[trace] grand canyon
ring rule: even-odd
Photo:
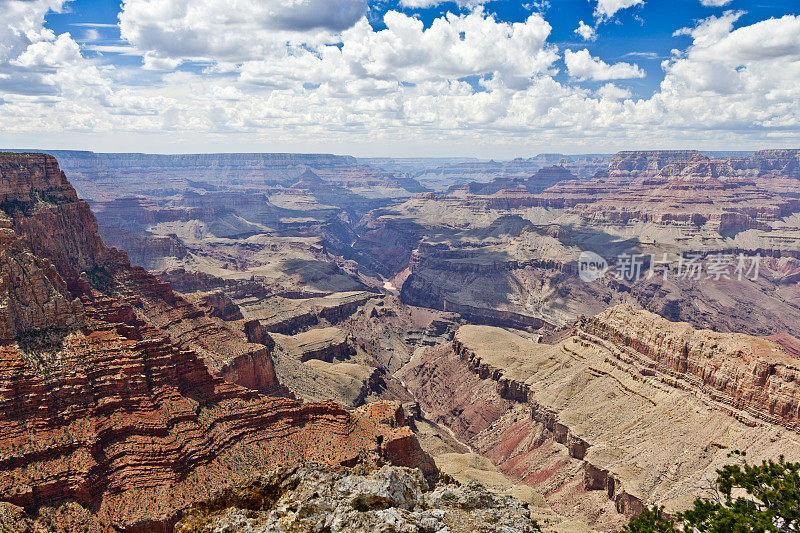
[[[0,533],[798,533],[800,526],[800,6],[797,0],[529,0],[0,0]]]
[[[686,509],[732,450],[745,450],[751,459],[800,459],[800,331],[800,150],[774,150],[732,155],[685,151],[622,152],[606,156],[544,156],[497,165],[480,161],[372,160],[320,154],[219,154],[171,156],[16,150],[0,154],[2,229],[2,343],[0,524],[10,531],[122,531],[279,530],[372,530],[393,516],[398,530],[615,531],[653,504],[673,513]],[[707,269],[697,276],[660,268],[655,258],[694,255]],[[583,279],[581,253],[603,253],[610,263],[605,276]],[[639,277],[617,274],[626,255],[643,258]],[[301,513],[293,510],[312,493],[322,500]],[[712,273],[711,260],[728,257],[723,273]],[[735,271],[745,259],[749,272]]]

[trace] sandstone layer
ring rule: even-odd
[[[664,504],[671,513],[686,508],[700,493],[703,480],[713,478],[715,469],[730,462],[728,451],[746,450],[749,458],[800,457],[800,439],[796,434],[797,398],[796,375],[798,360],[775,342],[746,336],[694,330],[687,324],[675,324],[653,314],[622,305],[580,322],[575,330],[558,344],[544,344],[508,331],[486,326],[462,326],[449,347],[433,348],[399,373],[432,419],[449,427],[475,450],[492,460],[501,472],[540,491],[556,512],[583,521],[596,528],[617,529],[645,505]]]
[[[52,157],[41,155],[1,155],[0,160],[0,206],[8,220],[0,252],[3,269],[3,335],[0,351],[0,467],[0,498],[14,517],[16,505],[40,517],[58,515],[67,528],[91,521],[95,530],[116,528],[131,531],[168,531],[180,516],[180,510],[223,486],[243,480],[253,472],[281,465],[308,462],[351,465],[370,455],[377,461],[422,468],[428,478],[435,477],[435,467],[406,426],[400,404],[375,403],[351,413],[332,403],[304,404],[285,398],[270,398],[219,377],[245,359],[261,357],[263,365],[271,364],[267,346],[248,342],[245,333],[230,328],[222,318],[212,318],[141,268],[131,268],[124,254],[105,246],[97,233],[97,224],[86,203],[79,200]]]

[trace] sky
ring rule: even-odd
[[[748,150],[775,147],[800,147],[800,1],[785,0],[313,0],[0,0],[0,147],[170,153],[213,152],[320,152],[393,157],[462,156],[500,159],[531,156],[541,152],[606,153],[624,149]]]

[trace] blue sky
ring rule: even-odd
[[[286,0],[132,0],[121,3],[98,0],[0,0],[0,121],[0,143],[10,147],[74,148],[126,151],[328,151],[366,155],[475,155],[481,157],[523,156],[546,151],[593,152],[632,148],[671,148],[740,149],[799,145],[800,5],[791,1],[753,2],[742,0],[555,0],[549,2],[398,0],[303,0],[300,6]],[[576,32],[582,20],[583,36]]]

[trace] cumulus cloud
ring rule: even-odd
[[[704,6],[711,7],[719,7],[724,6],[732,2],[732,0],[700,0],[702,5]]]
[[[598,89],[597,93],[602,99],[619,100],[631,98],[632,94],[628,89],[622,88],[611,83],[607,83]]]
[[[14,0],[2,0],[0,4],[0,62],[6,62],[17,57],[21,53],[31,44],[55,38],[55,34],[43,26],[44,15],[49,11],[59,11],[66,0],[36,0],[32,1]]]
[[[644,4],[644,0],[598,0],[594,13],[596,18],[600,20],[607,20],[613,18],[618,11],[635,6]]]
[[[383,18],[386,29],[375,32],[365,17],[338,35],[337,45],[297,46],[283,46],[271,50],[269,55],[253,59],[248,51],[237,56],[226,52],[223,57],[234,64],[233,70],[240,73],[243,82],[273,87],[296,86],[301,83],[321,83],[371,79],[397,83],[401,82],[418,84],[428,81],[456,79],[471,76],[497,77],[509,85],[519,87],[529,84],[532,76],[546,73],[558,57],[556,48],[546,43],[552,27],[538,14],[531,14],[526,21],[518,23],[503,23],[479,10],[463,15],[448,14],[434,20],[427,29],[420,20],[396,11],[388,11]],[[173,68],[182,59],[159,49],[145,54],[145,67],[153,69]]]
[[[421,21],[391,10],[384,17],[385,30],[374,32],[365,19],[342,35],[341,59],[366,77],[407,81],[415,83],[436,79],[448,79],[476,75],[492,74],[501,77],[509,83],[524,84],[534,75],[546,72],[558,57],[554,48],[546,44],[551,28],[540,14],[531,14],[524,23],[505,23],[496,21],[494,17],[479,11],[459,16],[451,14],[435,19],[427,30]]]
[[[58,96],[75,96],[97,94],[98,87],[103,83],[99,69],[82,57],[79,46],[68,32],[58,35],[44,26],[45,15],[51,11],[61,11],[66,0],[0,0],[0,95],[6,103],[16,98],[36,98]]]
[[[741,17],[742,12],[728,12],[721,16],[706,19],[693,28],[684,31],[693,38],[693,42],[687,51],[664,63],[667,74],[663,85],[665,90],[686,95],[694,95],[708,93],[718,95],[743,95],[749,100],[756,95],[772,103],[783,101],[788,103],[790,99],[800,96],[798,85],[800,78],[800,17],[790,16],[763,21],[734,30],[734,24]],[[750,100],[748,107],[764,107]]]
[[[593,57],[586,48],[576,52],[569,50],[565,51],[564,59],[570,76],[582,81],[588,80],[599,81],[604,81],[621,79],[642,78],[646,76],[645,72],[635,64],[622,62],[611,65],[598,58]]]
[[[218,59],[262,57],[289,42],[300,44],[318,44],[322,42],[335,42],[337,33],[353,26],[367,11],[367,0],[196,0],[189,2],[182,0],[125,0],[119,17],[121,36],[140,50],[161,58],[182,59]]]
[[[30,69],[45,67],[61,67],[81,62],[83,59],[78,44],[73,40],[69,34],[65,33],[60,35],[53,40],[43,40],[29,45],[22,54],[10,62],[13,65]]]
[[[636,145],[646,133],[669,142],[756,142],[782,135],[800,135],[800,17],[787,16],[738,27],[741,13],[727,12],[681,30],[690,43],[661,63],[664,79],[653,95],[636,95],[612,80],[643,77],[644,71],[633,63],[608,63],[584,50],[562,52],[569,78],[562,82],[554,76],[561,53],[550,40],[550,26],[540,13],[516,23],[504,22],[478,8],[468,13],[442,15],[424,25],[414,17],[390,10],[377,32],[362,14],[347,24],[304,26],[260,20],[242,22],[239,14],[221,9],[231,2],[204,0],[195,2],[127,0],[124,5],[137,8],[119,17],[130,42],[102,50],[141,55],[142,66],[111,65],[81,56],[97,43],[81,48],[68,33],[57,35],[43,25],[47,9],[61,9],[61,1],[0,1],[0,142],[40,138],[52,131],[71,144],[77,132],[87,132],[95,142],[118,142],[119,136],[139,132],[160,150],[169,139],[179,143],[193,135],[231,146],[266,147],[302,150],[311,143],[339,142],[342,152],[354,144],[404,146],[413,141],[428,146],[482,146],[488,143],[548,143],[590,150]],[[204,57],[208,66],[174,71],[178,64]],[[601,86],[586,87],[574,80],[598,81]],[[186,151],[188,145],[176,144],[173,149]],[[260,2],[275,7],[286,3]],[[153,11],[140,11],[147,4]]]
[[[595,29],[591,26],[585,24],[583,20],[580,20],[578,27],[574,31],[574,33],[580,36],[583,40],[588,41],[594,41],[598,38]]]

